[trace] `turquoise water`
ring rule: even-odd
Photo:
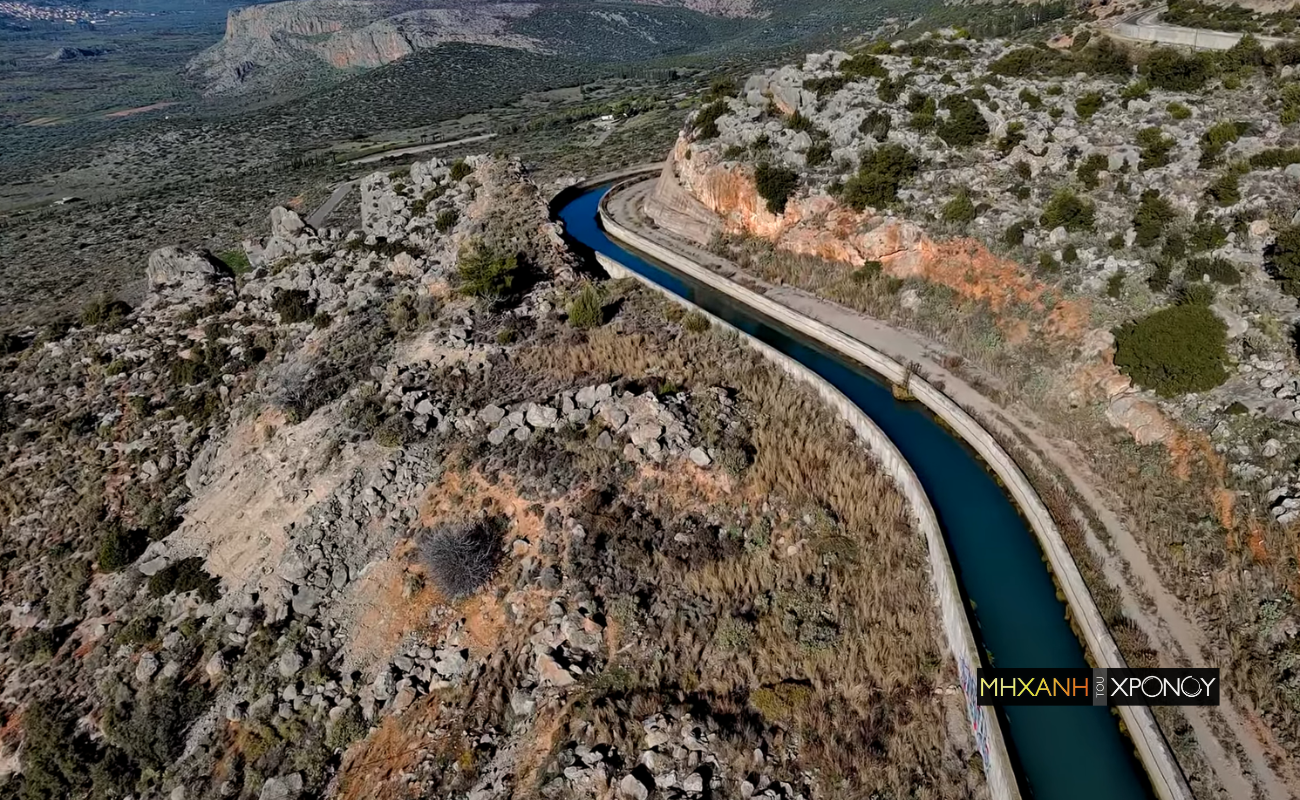
[[[568,235],[582,246],[617,258],[619,262],[794,358],[823,376],[862,408],[895,443],[912,466],[930,498],[943,529],[965,593],[974,606],[972,620],[996,667],[1086,667],[1083,649],[1070,628],[1035,539],[1010,500],[976,456],[926,414],[918,404],[897,402],[886,383],[762,316],[646,257],[625,249],[608,239],[597,223],[597,205],[609,187],[600,187],[575,198],[558,212]],[[1149,781],[1108,709],[1088,707],[1006,708],[1007,730],[1025,796],[1046,800],[1135,800],[1153,797]]]

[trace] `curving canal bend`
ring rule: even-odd
[[[624,248],[607,237],[597,221],[598,204],[610,187],[604,184],[569,201],[557,212],[569,237],[582,247],[606,254],[660,286],[687,299],[813,369],[861,407],[894,442],[912,466],[931,501],[945,535],[964,593],[969,599],[976,633],[998,667],[1086,667],[1084,652],[1066,620],[1066,607],[1058,598],[1034,536],[1006,494],[975,455],[916,405],[898,402],[882,380],[716,292],[695,283],[654,260]],[[1104,708],[1084,707],[1006,708],[1003,726],[1025,797],[1048,800],[1147,800],[1155,795],[1116,719]]]

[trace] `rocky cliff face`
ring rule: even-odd
[[[231,12],[223,40],[191,61],[188,72],[212,94],[242,91],[260,83],[259,78],[272,78],[297,69],[328,67],[339,69],[368,69],[386,65],[416,51],[452,41],[536,50],[540,45],[531,38],[506,32],[508,21],[530,15],[538,6],[528,3],[500,3],[468,6],[452,3],[365,2],[361,0],[292,0],[285,2],[254,6]]]

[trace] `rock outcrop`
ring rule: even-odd
[[[177,288],[187,291],[196,291],[229,275],[229,269],[206,253],[193,251],[173,246],[166,246],[154,251],[149,257],[146,274],[150,292],[156,292],[164,288]]]

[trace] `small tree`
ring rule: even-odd
[[[766,202],[767,211],[778,215],[784,213],[789,197],[798,186],[798,175],[792,170],[762,161],[755,170],[755,180],[757,192]]]
[[[497,298],[509,295],[515,287],[515,282],[520,271],[517,255],[492,252],[478,242],[463,250],[460,254],[457,268],[460,281],[458,288],[459,292],[464,295],[483,298]]]
[[[459,215],[457,209],[445,209],[439,213],[435,219],[435,227],[438,232],[445,233],[451,230],[455,225],[459,219]]]
[[[844,201],[857,211],[868,207],[885,208],[897,202],[899,189],[920,172],[920,161],[902,145],[888,144],[863,152],[859,172],[846,183],[843,194]]]
[[[573,327],[581,329],[587,329],[597,327],[603,323],[604,319],[603,309],[599,292],[591,283],[585,283],[580,291],[573,300],[569,303],[567,311],[569,324]]]
[[[1069,189],[1060,189],[1054,194],[1045,207],[1039,223],[1048,230],[1063,227],[1069,231],[1086,231],[1093,227],[1095,216],[1095,210],[1092,204],[1082,200]]]
[[[1125,323],[1115,331],[1116,343],[1115,364],[1137,383],[1167,397],[1215,388],[1226,379],[1226,325],[1207,306],[1196,304],[1182,304],[1158,310],[1144,318]]]
[[[1150,126],[1139,131],[1135,140],[1141,149],[1139,169],[1152,169],[1164,166],[1169,163],[1169,155],[1176,143],[1174,139],[1166,136],[1158,126]]]
[[[950,95],[944,99],[942,106],[949,112],[948,118],[938,126],[937,132],[940,138],[953,147],[967,147],[983,141],[990,132],[989,126],[973,101],[961,95]]]
[[[472,173],[473,170],[464,159],[459,159],[450,167],[450,178],[451,182],[455,183],[460,181]]]
[[[1136,210],[1133,222],[1136,233],[1136,244],[1143,247],[1153,246],[1159,239],[1167,225],[1177,217],[1174,207],[1155,190],[1149,189],[1143,192]]]
[[[1266,252],[1266,265],[1273,277],[1279,281],[1283,292],[1294,297],[1300,297],[1300,224],[1281,230]]]
[[[1229,171],[1214,181],[1207,187],[1206,194],[1220,205],[1224,207],[1234,205],[1241,201],[1238,174],[1234,171]]]
[[[973,221],[977,215],[977,210],[966,191],[961,190],[942,208],[942,217],[945,221],[963,224]]]
[[[1099,111],[1104,104],[1105,98],[1103,94],[1099,92],[1093,91],[1080,96],[1076,102],[1075,107],[1076,112],[1081,119],[1088,120]]]

